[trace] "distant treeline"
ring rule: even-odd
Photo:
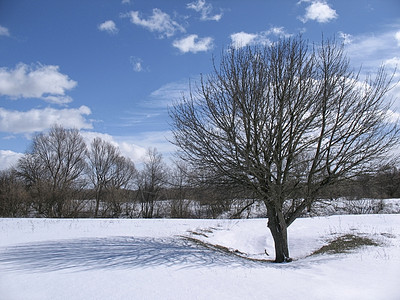
[[[97,137],[87,146],[77,130],[54,126],[49,132],[37,134],[33,139],[31,150],[22,157],[15,167],[0,172],[0,217],[42,217],[73,218],[89,217],[126,218],[151,218],[160,217],[183,218],[215,218],[231,211],[230,217],[237,217],[254,202],[258,201],[252,193],[241,186],[229,185],[217,185],[201,180],[202,175],[181,160],[167,165],[156,149],[149,149],[142,168],[138,170],[130,159],[122,155],[116,146]],[[319,197],[323,199],[335,199],[343,197],[351,199],[368,198],[400,198],[400,172],[398,167],[392,164],[383,166],[375,172],[360,175],[355,178],[350,178],[326,189]]]

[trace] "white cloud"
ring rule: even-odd
[[[345,45],[346,53],[352,64],[356,69],[362,66],[362,75],[374,76],[383,63],[385,66],[385,70],[389,76],[394,75],[393,83],[397,82],[400,75],[399,68],[400,67],[399,48],[397,42],[394,37],[399,30],[398,29],[391,29],[384,31],[354,36],[351,44]],[[395,109],[400,110],[400,84],[398,84],[392,88],[388,94],[389,99],[392,95],[394,101],[393,106]]]
[[[168,83],[162,86],[158,89],[154,91],[150,94],[150,98],[147,104],[152,107],[165,108],[170,104],[181,99],[183,95],[188,95],[190,91],[189,92],[190,87],[189,80],[185,79],[180,81],[172,82]],[[195,81],[193,84],[196,85]],[[192,87],[195,88],[195,86]]]
[[[232,42],[231,43],[234,48],[239,48],[244,47],[248,45],[253,44],[256,38],[257,38],[257,34],[248,33],[244,32],[239,32],[237,33],[231,34],[230,37]]]
[[[187,4],[187,9],[192,9],[201,14],[200,20],[205,21],[210,20],[215,21],[219,21],[222,17],[222,13],[213,15],[211,15],[213,9],[212,4],[207,4],[205,0],[197,0],[197,2],[192,2]]]
[[[394,68],[400,68],[400,57],[394,57],[389,59],[388,59],[384,61],[384,65]]]
[[[400,111],[400,85],[399,81],[400,75],[400,57],[393,57],[389,59],[386,59],[383,63],[389,75],[393,74],[394,75],[393,82],[394,82],[393,87],[390,91],[389,94],[393,96],[393,99],[397,102],[395,103],[396,109]],[[400,118],[397,119],[400,120]]]
[[[19,153],[9,150],[0,150],[0,170],[5,170],[16,165],[18,161],[23,155],[23,153]]]
[[[19,133],[30,133],[39,132],[47,129],[56,124],[58,124],[66,128],[88,129],[92,129],[92,124],[86,120],[85,116],[90,115],[92,111],[86,106],[82,106],[77,109],[60,109],[60,110],[51,108],[39,109],[32,109],[28,111],[16,111],[0,108],[0,132]]]
[[[146,154],[146,148],[140,146],[134,143],[121,141],[123,142],[118,142],[118,146],[120,150],[122,155],[129,158],[134,162],[137,163],[143,161],[144,158]]]
[[[396,112],[392,110],[388,110],[386,113],[386,115],[385,120],[389,123],[398,123],[400,120],[400,113],[398,112]]]
[[[183,53],[191,52],[194,53],[211,50],[213,46],[213,38],[210,37],[200,38],[195,33],[184,38],[177,40],[173,41],[173,46],[177,48]]]
[[[153,8],[153,13],[148,19],[144,19],[140,17],[140,13],[137,11],[131,11],[129,14],[132,23],[136,25],[141,26],[147,29],[152,32],[156,32],[160,33],[160,38],[173,36],[177,31],[185,32],[185,29],[179,24],[175,21],[166,13],[157,8]]]
[[[335,10],[330,7],[325,1],[312,1],[310,5],[306,8],[306,12],[304,16],[299,18],[303,23],[305,23],[310,20],[316,21],[320,23],[326,23],[338,17],[338,15]],[[300,1],[303,2],[310,2],[308,1]]]
[[[94,138],[98,137],[99,138],[110,143],[119,149],[121,154],[126,157],[131,159],[135,163],[137,167],[145,160],[148,148],[157,148],[158,151],[164,155],[164,158],[169,158],[167,157],[177,149],[166,139],[171,139],[172,135],[170,131],[161,131],[143,132],[135,136],[113,136],[109,134],[83,130],[85,131],[80,131],[80,132],[85,142],[89,147]],[[10,150],[0,150],[0,170],[4,170],[15,165],[24,154],[15,152]]]
[[[122,0],[122,2],[120,3],[125,4],[130,4],[130,0]]]
[[[10,36],[9,29],[0,25],[0,36]]]
[[[148,69],[144,68],[143,64],[143,60],[140,58],[133,56],[131,56],[130,59],[130,64],[131,64],[133,69],[135,72],[139,72],[148,71]]]
[[[284,30],[284,27],[272,27],[264,33],[267,35],[274,35],[280,37],[289,37],[293,35],[288,33]]]
[[[400,47],[400,31],[397,31],[395,34],[395,38],[397,41],[398,46]]]
[[[135,163],[139,163],[144,161],[147,149],[152,148],[156,148],[158,152],[162,153],[165,159],[173,155],[173,154],[178,148],[168,141],[172,139],[172,132],[168,130],[164,131],[152,131],[142,132],[137,135],[133,136],[115,136],[114,138],[117,142],[123,154],[131,158]]]
[[[65,95],[65,92],[74,88],[77,84],[77,82],[72,80],[66,75],[59,72],[59,67],[52,65],[43,65],[39,64],[35,66],[29,66],[20,62],[14,69],[0,68],[0,95],[8,96],[13,99],[24,98],[39,98],[52,103],[63,104],[73,101],[70,97]]]
[[[399,52],[398,46],[396,42],[393,38],[397,33],[393,31],[386,31],[378,33],[365,35],[352,36],[352,43],[346,45],[346,49],[349,56],[352,60],[352,62],[355,62],[359,65],[363,64],[364,67],[369,67],[373,65],[376,69],[380,65],[386,60],[392,59],[393,57],[397,57]]]
[[[251,33],[241,32],[235,33],[230,35],[231,41],[231,46],[235,48],[239,48],[251,45],[261,44],[262,45],[268,45],[272,43],[269,37],[272,36],[276,36],[280,38],[284,38],[289,37],[293,35],[286,32],[283,27],[271,27],[269,30],[257,33]]]
[[[107,20],[99,25],[98,28],[100,31],[104,31],[110,34],[116,34],[118,33],[118,29],[115,23],[111,20]]]
[[[100,138],[105,141],[110,143],[114,146],[118,148],[123,156],[130,158],[133,162],[138,163],[142,162],[144,157],[146,154],[146,147],[139,146],[135,143],[131,142],[129,137],[127,138],[122,137],[116,138],[111,135],[104,133],[95,132],[89,131],[81,131],[81,134],[84,139],[85,143],[90,147],[90,145],[94,138]]]
[[[352,43],[353,39],[351,34],[349,34],[339,31],[338,33],[340,38],[343,40],[344,45],[346,45]]]

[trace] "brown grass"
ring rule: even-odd
[[[364,246],[379,246],[379,244],[373,240],[367,237],[364,237],[351,234],[345,234],[347,235],[340,236],[331,241],[326,245],[323,246],[319,249],[313,252],[311,255],[326,254],[331,254],[346,253]]]
[[[263,262],[272,262],[271,260],[265,259],[261,259],[249,257],[246,256],[246,254],[238,250],[233,250],[224,246],[217,244],[211,244],[192,237],[185,236],[181,236],[181,238],[185,239],[191,242],[216,251],[222,252],[226,254],[233,255],[250,261]]]

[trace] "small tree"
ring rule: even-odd
[[[188,198],[188,193],[191,188],[191,176],[190,171],[187,164],[180,160],[176,160],[171,168],[168,169],[168,198],[170,201],[170,214],[172,218],[186,218],[190,216],[190,206],[191,202]]]
[[[331,41],[324,41],[311,49],[301,37],[284,39],[265,47],[232,48],[223,54],[220,64],[214,64],[214,73],[202,78],[200,87],[170,110],[174,135],[173,143],[180,148],[179,156],[209,176],[207,180],[214,183],[239,184],[250,190],[265,203],[267,209],[268,225],[274,239],[276,262],[289,261],[287,229],[302,212],[315,201],[323,189],[347,177],[355,176],[370,167],[387,153],[399,140],[399,129],[397,124],[387,122],[390,105],[385,97],[390,88],[391,82],[381,67],[374,79],[370,78],[361,81],[359,73],[354,72],[343,52],[343,47]]]
[[[31,203],[30,198],[26,191],[25,187],[22,181],[18,178],[17,174],[13,168],[5,170],[0,171],[0,217],[24,217],[28,216],[30,205]]]
[[[162,156],[156,149],[148,149],[147,154],[146,160],[144,163],[144,167],[138,175],[138,196],[140,200],[141,204],[141,213],[144,218],[152,218],[154,214],[154,210],[155,202],[160,199],[162,189],[167,181],[166,167],[163,161]]]
[[[398,167],[392,162],[381,167],[375,175],[374,185],[377,190],[378,196],[381,198],[395,198],[400,196],[400,171]]]

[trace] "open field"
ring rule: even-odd
[[[298,219],[289,229],[290,250],[294,261],[286,264],[275,264],[269,261],[273,259],[273,242],[266,226],[267,219],[232,220],[138,219],[128,220],[102,219],[0,219],[0,299],[209,299],[324,299],[398,299],[400,294],[400,215],[353,215],[307,218]],[[363,238],[373,241],[373,245],[356,245],[342,251],[310,255],[323,247],[350,236]]]

